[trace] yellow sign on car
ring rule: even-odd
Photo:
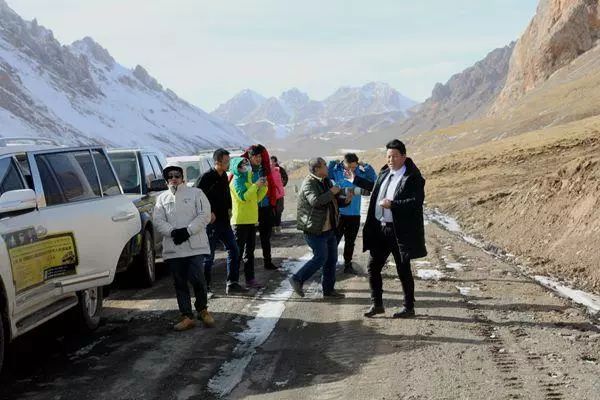
[[[38,239],[33,228],[8,233],[3,235],[9,254],[14,282],[17,293],[41,284],[46,281],[55,278],[75,274],[78,258],[75,240],[72,232],[56,233]]]

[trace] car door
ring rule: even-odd
[[[121,251],[128,242],[140,229],[139,215],[133,203],[124,195],[109,161],[102,149],[62,149],[29,153],[28,158],[39,208],[34,212],[10,219],[8,223],[12,231],[28,233],[31,239],[31,247],[26,255],[49,265],[21,262],[13,257],[12,261],[21,269],[21,276],[14,281],[17,293],[16,312],[25,312],[37,303],[42,302],[53,296],[58,296],[93,287],[103,286],[112,282]],[[38,257],[34,250],[47,254]]]
[[[30,221],[35,222],[37,214],[34,210],[29,210],[18,213],[9,215],[0,215],[0,283],[6,291],[9,315],[12,317],[15,306],[16,291],[14,286],[13,269],[10,260],[10,255],[11,249],[15,248],[25,241],[25,231],[21,230],[23,235],[19,235],[19,229],[13,228],[19,225],[17,221]],[[7,155],[0,158],[0,196],[6,192],[14,190],[19,190],[27,188],[26,182],[20,172],[17,164],[12,155]]]
[[[146,185],[145,194],[139,202],[138,207],[141,213],[146,213],[152,217],[156,200],[156,196],[161,192],[150,191],[150,183],[156,179],[162,179],[162,172],[157,172],[158,168],[151,162],[152,155],[144,152],[139,154],[143,168],[143,172]],[[160,257],[162,246],[162,237],[156,229],[156,225],[153,225],[153,235],[155,252],[158,258]]]

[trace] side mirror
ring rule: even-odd
[[[31,189],[23,189],[19,190],[14,190],[3,193],[0,197],[0,214],[11,213],[11,212],[31,210],[37,208],[37,201],[35,192]]]
[[[167,182],[163,179],[156,179],[151,181],[149,187],[149,191],[163,191],[168,189]]]

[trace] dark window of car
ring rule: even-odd
[[[150,186],[150,182],[151,182],[156,179],[157,179],[149,159],[147,155],[143,155],[142,158],[144,168],[145,172],[145,178],[147,186]]]
[[[53,205],[86,200],[95,198],[100,196],[100,190],[97,177],[91,155],[89,151],[75,151],[73,152],[66,152],[46,154],[40,154],[35,156],[44,190],[47,205]]]
[[[183,168],[185,168],[185,178],[187,182],[195,182],[200,176],[202,172],[199,167],[199,163],[197,162],[184,162],[186,163],[182,163]]]
[[[162,172],[163,168],[160,163],[156,155],[149,155],[149,157],[150,159],[155,172],[156,178],[157,179],[161,179],[162,175]]]
[[[10,157],[0,159],[0,196],[5,192],[13,190],[25,189],[25,186],[17,169],[14,163]]]
[[[28,188],[35,190],[35,186],[31,172],[29,162],[26,154],[17,154],[15,157],[19,168],[22,174],[25,179],[27,187]]]
[[[92,152],[100,180],[103,195],[106,196],[117,195],[121,194],[119,187],[118,181],[113,172],[110,164],[105,154],[104,154],[98,150],[93,150]]]
[[[108,153],[123,189],[124,193],[135,194],[141,194],[140,180],[140,176],[137,155],[135,152],[119,152],[115,153]]]

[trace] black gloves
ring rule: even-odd
[[[175,229],[171,231],[171,236],[173,240],[175,245],[179,245],[183,243],[189,239],[190,235],[187,229],[188,228],[178,228],[180,229]]]

